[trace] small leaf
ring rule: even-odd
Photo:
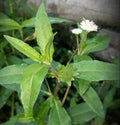
[[[1,124],[4,125],[16,125],[16,124],[18,120],[18,118],[16,117],[11,117],[10,120],[9,120],[6,122]]]
[[[26,70],[23,76],[22,82],[21,85],[21,98],[24,109],[25,115],[25,117],[31,117],[32,115],[32,113],[33,107],[40,91],[41,86],[44,79],[47,73],[49,66],[48,66],[44,64],[39,64],[33,63],[35,64],[31,64]]]
[[[90,86],[90,82],[85,80],[80,79],[76,79],[78,80],[75,80],[75,84],[74,84],[77,90],[79,91],[80,95],[83,95],[87,90]]]
[[[31,18],[26,20],[25,19],[22,23],[22,27],[35,27],[35,22],[36,18],[34,17]],[[54,17],[48,17],[51,24],[58,23],[59,23],[68,22],[66,23],[72,22],[72,21],[65,19]]]
[[[32,18],[25,20],[22,22],[22,27],[34,27],[35,25],[35,17],[32,17]]]
[[[51,36],[53,36],[51,25],[48,18],[47,14],[44,7],[44,4],[42,3],[37,13],[36,18],[35,29],[35,33],[37,37],[37,39],[38,45],[39,45],[41,50],[44,51],[46,46],[48,43]]]
[[[36,17],[35,32],[37,38],[37,42],[40,48],[41,55],[44,57],[45,61],[46,64],[50,64],[52,62],[52,58],[54,51],[53,43],[54,35],[56,34],[53,34],[51,25],[46,12],[45,9],[44,4],[42,3],[37,13]]]
[[[52,57],[54,52],[53,41],[55,34],[53,34],[50,38],[48,43],[47,44],[45,48],[45,56],[48,56],[46,58],[48,62],[52,62],[53,57]]]
[[[89,60],[87,61],[83,61],[76,63],[73,64],[73,66],[77,73],[78,71],[79,75],[75,76],[78,78],[90,81],[94,81],[107,80],[118,80],[120,79],[119,75],[120,73],[119,68],[120,67],[114,64],[106,63],[101,61],[93,60],[95,61],[91,60],[89,62]]]
[[[85,103],[80,103],[82,104],[78,104],[70,108],[69,109],[68,111],[71,117],[72,121],[72,123],[77,124],[82,124],[89,121],[94,118],[96,117],[96,115],[89,106]]]
[[[104,118],[105,114],[102,103],[101,102],[99,97],[95,91],[91,86],[86,92],[82,95],[81,96],[88,105],[93,111],[94,112],[99,116],[99,117]]]
[[[116,91],[116,89],[117,88],[113,87],[107,92],[107,94],[104,99],[103,103],[105,108],[108,108],[110,104],[111,103]]]
[[[66,22],[68,23],[73,22],[67,19],[60,18],[56,17],[48,17],[50,21],[51,24],[57,23],[61,23]]]
[[[74,58],[74,62],[76,63],[82,61],[88,60],[92,60],[92,58],[90,56],[86,55],[78,56],[80,55],[75,55]]]
[[[84,54],[87,54],[91,52],[99,51],[103,50],[108,47],[109,42],[110,40],[109,36],[105,35],[103,36],[97,36],[91,39],[87,40],[84,44],[84,46],[81,53],[82,53],[81,56],[84,52]]]
[[[41,55],[35,50],[30,46],[24,42],[20,40],[13,37],[12,37],[5,35],[4,36],[8,41],[11,45],[12,45],[18,50],[25,55],[35,61],[39,62],[44,61],[41,59]]]
[[[7,58],[9,65],[16,64],[20,64],[24,63],[23,60],[16,56],[10,56]]]
[[[0,32],[12,30],[17,29],[21,29],[21,25],[16,22],[15,20],[11,19],[5,15],[1,13],[0,14]]]
[[[48,123],[48,125],[71,125],[71,120],[65,109],[62,107],[62,105],[59,100],[54,100],[54,103],[50,111]]]
[[[7,101],[10,96],[11,96],[12,92],[12,91],[3,87],[0,87],[0,110],[4,105],[4,103],[5,105]]]
[[[38,125],[45,125],[48,112],[51,106],[51,97],[50,97],[41,104],[39,110],[38,108],[38,113],[36,119],[40,121],[40,124]]]

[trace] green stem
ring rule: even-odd
[[[66,99],[69,92],[71,86],[68,86],[66,90],[65,94],[62,100],[62,105],[64,105]]]
[[[57,82],[57,84],[55,88],[54,94],[52,95],[56,96],[60,88],[60,84],[61,83]],[[55,69],[51,66],[50,68],[52,72],[55,76],[57,80],[59,81],[58,78],[59,77]]]
[[[12,0],[9,0],[9,5],[10,15],[13,15],[13,11],[14,13],[12,5]]]
[[[60,83],[58,81],[54,92],[54,97],[58,95],[57,94],[60,88]]]
[[[68,62],[66,63],[69,64],[71,62],[75,55],[78,49],[76,49],[71,56]]]
[[[78,55],[79,53],[79,39],[77,34],[76,36],[77,45]]]
[[[84,48],[83,47],[84,43],[87,39],[87,36],[89,32],[85,31],[83,31],[83,33],[79,46],[79,50],[78,54],[80,57],[83,53]]]
[[[52,92],[48,83],[47,79],[45,79],[45,80],[49,93],[51,93],[52,96]]]

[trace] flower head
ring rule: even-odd
[[[77,35],[81,33],[83,31],[79,28],[76,28],[71,30],[73,34],[77,34]]]
[[[80,27],[84,30],[89,31],[87,32],[93,31],[97,31],[98,27],[93,21],[85,20],[84,20],[80,23]]]

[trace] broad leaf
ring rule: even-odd
[[[71,125],[71,120],[65,109],[62,107],[62,105],[59,100],[54,100],[54,103],[51,110],[50,111],[48,123],[48,125]]]
[[[84,44],[84,45],[83,49],[81,53],[83,53],[80,55],[84,54],[87,54],[91,52],[99,51],[103,50],[108,47],[109,39],[110,41],[109,36],[105,35],[106,36],[97,36],[89,40],[87,40]]]
[[[20,40],[13,37],[12,37],[5,35],[4,36],[8,41],[11,45],[12,45],[18,50],[25,55],[35,61],[39,62],[43,61],[41,55],[35,50],[30,46],[24,42]]]
[[[95,61],[90,60],[92,61],[83,61],[76,63],[73,64],[74,69],[80,74],[76,76],[78,78],[90,81],[94,81],[107,80],[118,80],[120,79],[119,76],[120,72],[119,70],[119,66],[118,66],[114,64],[107,63],[100,61],[93,60]]]
[[[4,68],[0,70],[0,84],[3,85],[7,84],[20,83],[24,72],[27,66],[28,65],[22,64],[20,65],[11,65]]]
[[[43,64],[39,64],[33,63],[35,64],[31,64],[26,70],[23,77],[21,85],[21,98],[24,109],[25,115],[27,117],[32,117],[32,110],[36,100],[40,91],[41,86],[44,79],[47,73],[49,67],[47,65]]]
[[[48,99],[41,104],[39,110],[38,108],[38,113],[36,119],[37,117],[37,121],[38,119],[40,123],[39,125],[45,125],[48,112],[51,106],[51,97],[48,98]]]
[[[82,95],[81,96],[83,99],[88,105],[99,117],[104,118],[105,115],[102,103],[101,102],[99,97],[95,91],[91,86],[86,92]]]
[[[53,34],[51,25],[48,18],[47,13],[45,11],[44,4],[42,3],[37,13],[36,18],[35,29],[35,33],[37,38],[37,42],[40,48],[40,50],[43,57],[44,55],[45,61],[46,63],[50,63],[52,62],[52,58],[54,50],[53,43],[54,35],[56,34]]]
[[[82,124],[89,121],[95,117],[96,117],[96,115],[89,106],[85,103],[81,103],[81,104],[76,105],[70,108],[68,109],[70,110],[68,110],[72,120],[72,123],[77,124]]]
[[[49,41],[51,36],[53,36],[51,25],[49,21],[49,19],[46,12],[45,11],[44,4],[42,3],[38,11],[36,16],[35,31],[37,38],[37,40],[38,44],[43,51],[45,50],[45,48]]]

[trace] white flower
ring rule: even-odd
[[[83,31],[79,28],[76,28],[71,30],[73,34],[77,34],[77,35],[81,33]]]
[[[97,31],[98,27],[93,21],[85,20],[85,19],[80,23],[80,27],[84,30],[89,31],[87,32],[93,31]]]

